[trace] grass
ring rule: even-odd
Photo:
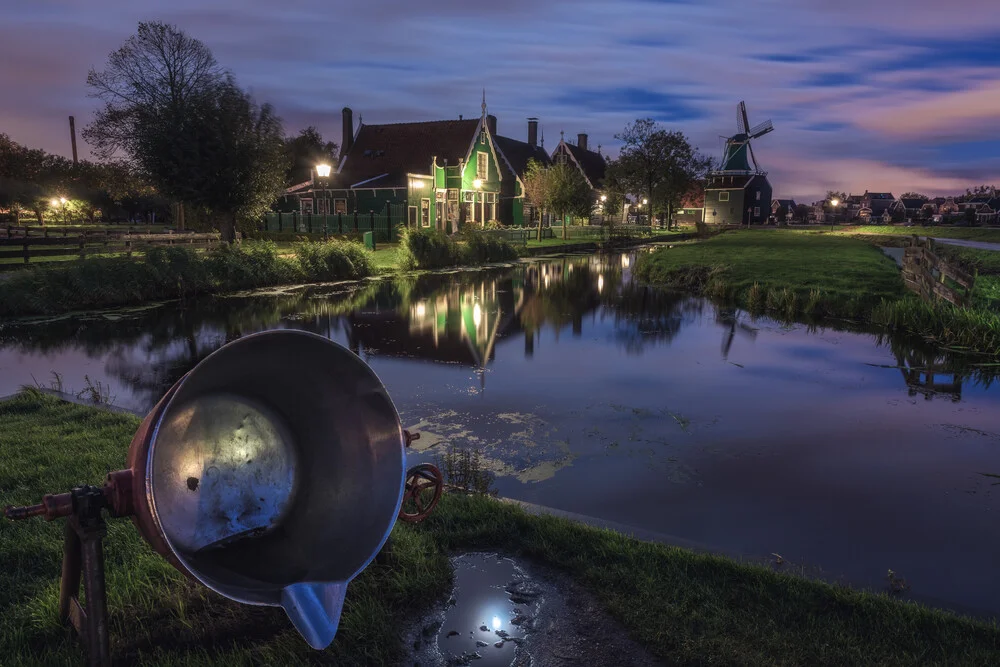
[[[434,600],[446,600],[452,578],[446,555],[459,549],[496,550],[558,567],[590,590],[627,631],[663,661],[674,664],[809,665],[991,664],[1000,649],[1000,628],[994,623],[968,619],[877,595],[776,573],[767,568],[636,540],[555,517],[539,517],[488,497],[447,494],[428,520],[416,526],[397,523],[388,560],[371,564],[350,586],[338,636],[327,651],[312,652],[294,631],[280,609],[235,604],[187,581],[143,543],[128,521],[111,519],[105,542],[112,650],[127,663],[148,665],[399,664],[402,652],[400,627]],[[36,503],[45,492],[62,492],[79,483],[96,483],[124,464],[127,446],[138,419],[66,403],[30,390],[0,405],[0,505]],[[0,524],[0,651],[5,665],[83,664],[79,642],[57,622],[57,606],[63,524],[36,520]]]
[[[0,315],[52,314],[74,310],[125,306],[210,292],[219,292],[295,283],[361,278],[375,273],[375,263],[371,253],[358,244],[339,241],[297,244],[293,257],[282,257],[272,242],[247,242],[237,245],[227,245],[202,253],[181,247],[150,248],[142,259],[124,257],[87,259],[58,267],[40,266],[16,272],[5,278],[0,296]]]
[[[842,317],[907,331],[944,346],[1000,357],[1000,276],[988,275],[978,277],[971,307],[957,308],[948,304],[926,304],[905,289],[896,265],[867,241],[842,235],[775,230],[729,232],[698,243],[683,243],[639,257],[636,274],[645,281],[696,291],[720,300],[735,303],[754,313],[768,312],[790,320],[802,315]],[[989,271],[996,267],[996,258],[973,254]]]
[[[432,269],[468,265],[477,265],[494,262],[510,261],[518,258],[518,250],[507,241],[470,230],[463,232],[458,241],[438,230],[430,229],[403,229],[400,240],[400,249],[397,255],[400,267],[407,270],[420,269]]]
[[[883,299],[895,299],[903,295],[903,286],[893,262],[874,247],[861,241],[829,235],[809,235],[779,231],[734,231],[697,243],[684,243],[640,257],[636,270],[639,277],[646,281],[694,289],[716,297],[733,300],[753,311],[769,310],[789,314],[832,315],[858,317],[869,311]]]

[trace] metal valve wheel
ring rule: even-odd
[[[407,473],[402,504],[398,515],[399,519],[409,523],[416,523],[425,519],[439,502],[444,486],[442,473],[435,465],[424,463],[411,468]]]

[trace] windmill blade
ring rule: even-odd
[[[756,171],[761,171],[756,160],[753,152],[752,145],[749,140],[746,143],[746,144],[749,151],[752,162]]]
[[[746,134],[749,127],[746,113],[745,104],[742,100],[738,105],[737,114],[737,121],[738,133]]]
[[[755,126],[749,130],[749,139],[757,138],[771,132],[774,128],[771,120],[767,120]]]
[[[741,100],[740,105],[740,111],[742,119],[742,132],[748,135],[750,126],[748,120],[745,102]]]

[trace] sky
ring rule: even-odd
[[[753,144],[756,157],[772,183],[775,197],[814,201],[829,191],[918,191],[931,196],[957,194],[974,185],[1000,182],[1000,16],[995,0],[773,0],[629,0],[621,1],[561,0],[325,0],[174,0],[167,2],[104,0],[0,0],[0,132],[23,144],[70,156],[67,115],[75,115],[81,155],[90,155],[79,134],[97,105],[85,86],[88,69],[102,69],[108,55],[134,33],[139,20],[166,20],[204,42],[257,98],[275,105],[290,135],[311,124],[339,144],[342,106],[350,106],[365,124],[478,117],[483,89],[502,135],[526,140],[528,116],[538,117],[547,149],[582,132],[608,155],[616,156],[621,129],[637,118],[654,118],[667,129],[683,131],[704,153],[721,158],[723,137],[736,132],[736,104],[745,99],[751,124],[771,118],[776,130]]]

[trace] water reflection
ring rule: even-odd
[[[297,287],[75,317],[13,321],[0,325],[0,354],[50,354],[70,352],[105,361],[105,372],[126,387],[133,401],[149,408],[176,380],[219,346],[249,333],[277,327],[300,328],[341,341],[365,359],[385,357],[456,364],[475,370],[482,389],[499,340],[523,335],[525,359],[534,357],[542,331],[551,330],[557,342],[567,327],[573,339],[582,337],[586,320],[612,323],[609,341],[630,355],[641,355],[651,346],[670,344],[685,325],[697,321],[703,327],[706,308],[712,310],[721,341],[720,356],[726,362],[735,341],[752,346],[760,330],[745,312],[710,306],[705,300],[640,285],[631,280],[632,254],[613,254],[548,260],[499,269],[427,275],[334,286]],[[896,336],[878,336],[875,344],[890,347],[910,396],[947,396],[960,401],[965,382],[988,386],[996,374],[966,358],[945,354],[920,342]],[[16,386],[0,385],[0,392],[16,390]],[[810,333],[825,330],[811,325]]]

